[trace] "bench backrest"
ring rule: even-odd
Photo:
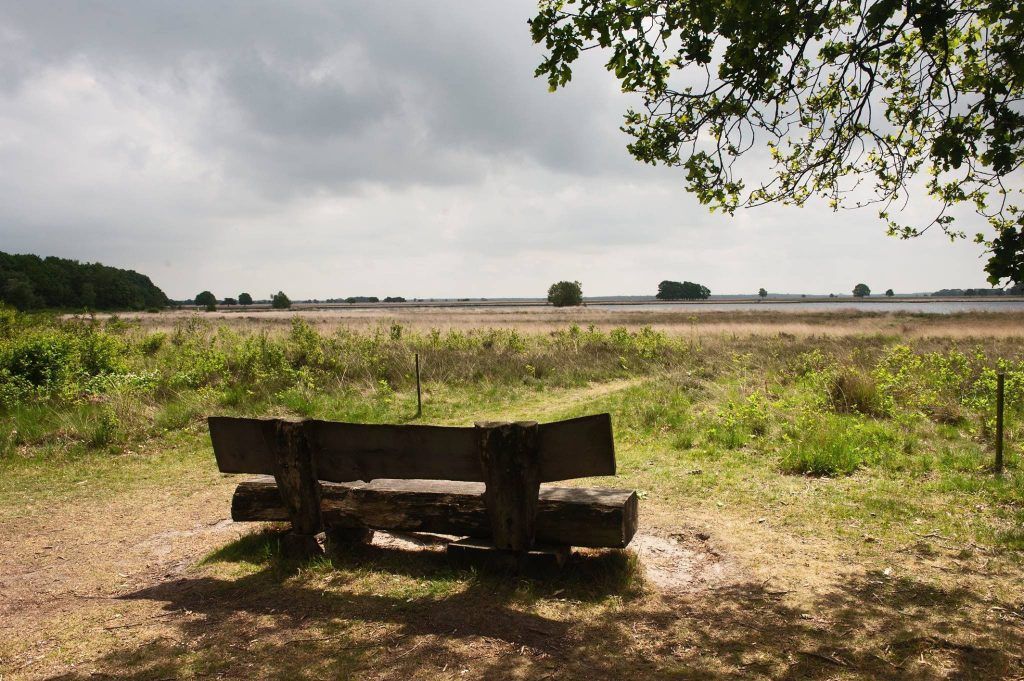
[[[488,482],[480,457],[479,428],[418,425],[376,425],[307,420],[302,423],[318,480],[330,482],[370,481],[376,479],[425,479]],[[607,413],[539,425],[537,436],[540,482],[550,482],[591,476],[614,475],[616,470],[611,420]],[[208,417],[210,433],[219,469],[225,473],[276,474],[276,434],[280,420],[224,417]]]

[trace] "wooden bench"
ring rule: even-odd
[[[238,484],[231,504],[234,521],[291,521],[292,529],[285,539],[289,552],[310,553],[322,551],[324,542],[365,540],[376,530],[435,533],[465,537],[448,545],[449,555],[523,568],[528,562],[562,564],[571,546],[624,548],[637,530],[638,508],[636,492],[601,488],[556,487],[542,483],[615,474],[615,458],[610,415],[602,414],[545,424],[488,422],[466,428],[417,425],[373,425],[320,421],[211,417],[207,420],[220,472],[264,475]]]

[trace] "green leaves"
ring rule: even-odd
[[[1007,279],[1019,283],[1024,281],[1024,216],[1018,216],[1016,223],[1005,223],[990,244],[991,256],[985,267],[989,282],[994,285],[998,285],[1002,280]]]
[[[865,26],[869,29],[877,29],[889,20],[902,6],[902,0],[882,0],[869,7],[865,15]]]
[[[570,82],[572,65],[585,49],[608,49],[607,67],[625,91],[639,93],[644,106],[626,113],[622,130],[633,138],[627,149],[640,161],[682,169],[687,188],[714,211],[772,202],[798,205],[818,196],[836,209],[879,204],[878,215],[893,235],[915,236],[933,224],[959,239],[951,209],[966,202],[992,226],[990,278],[1020,282],[1020,224],[1016,222],[1020,183],[1015,174],[1024,164],[1024,19],[1019,3],[1008,0],[838,0],[784,0],[771,4],[755,0],[688,0],[668,3],[639,0],[543,1],[531,25],[533,40],[545,44],[546,56],[536,71],[554,90]],[[937,210],[929,225],[907,225],[894,217],[894,208],[906,203],[908,189],[922,173]],[[735,159],[758,148],[768,152],[771,166],[759,168],[749,191],[734,169]]]

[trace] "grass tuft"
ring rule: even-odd
[[[850,367],[842,367],[832,377],[828,387],[828,394],[831,406],[838,413],[846,414],[857,413],[866,415],[877,416],[883,415],[877,382],[873,377],[861,370]]]

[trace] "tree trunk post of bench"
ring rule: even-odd
[[[536,422],[505,423],[501,422],[484,422],[475,424],[478,430],[481,463],[485,480],[484,500],[492,531],[494,548],[526,553],[533,547],[540,483],[539,454],[539,428]]]
[[[285,536],[283,549],[288,554],[297,558],[323,554],[323,524],[321,516],[320,484],[317,479],[314,460],[303,422],[281,421],[275,423],[275,480],[292,525],[292,531]]]

